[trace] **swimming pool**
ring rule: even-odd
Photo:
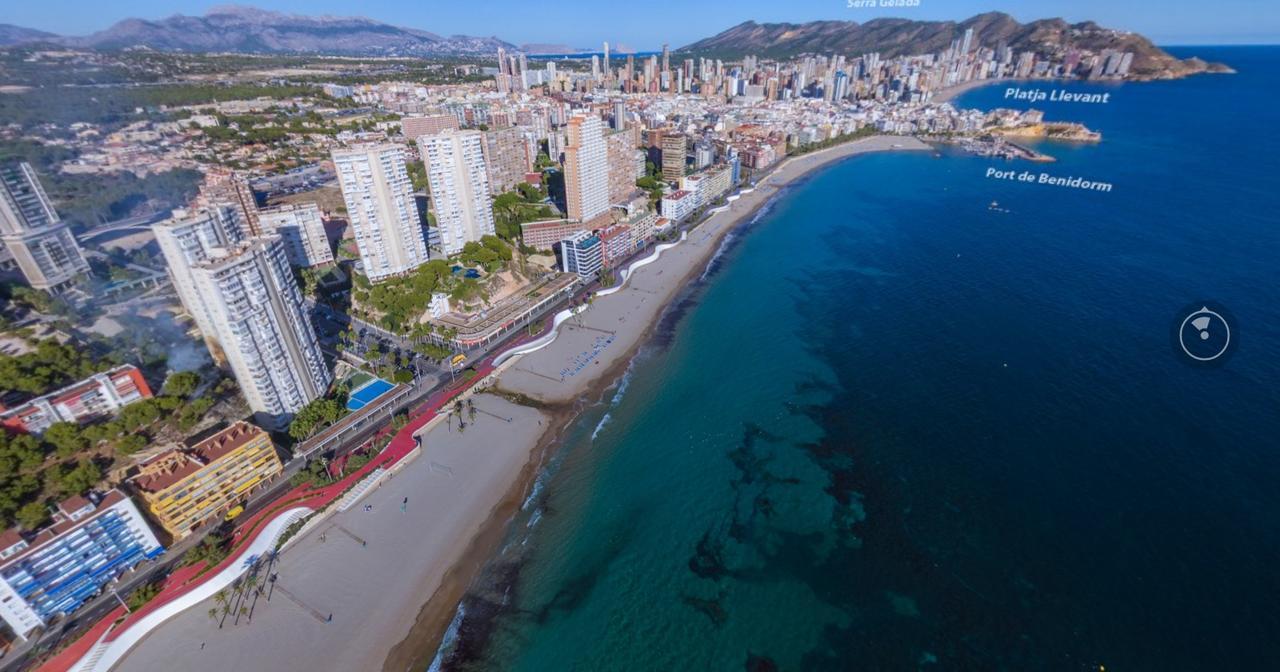
[[[393,384],[379,378],[374,378],[363,386],[351,392],[347,404],[347,409],[353,411],[359,410],[393,388]]]

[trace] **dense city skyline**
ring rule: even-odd
[[[985,0],[962,0],[903,8],[850,8],[846,0],[816,0],[782,5],[751,0],[727,7],[661,1],[638,13],[622,5],[564,3],[530,12],[527,5],[506,0],[488,3],[481,12],[469,5],[417,6],[394,0],[374,0],[358,6],[331,1],[265,0],[243,4],[267,10],[303,15],[361,16],[395,25],[450,35],[494,36],[515,44],[532,43],[566,44],[576,48],[593,48],[603,41],[615,42],[640,51],[658,49],[664,41],[677,48],[745,21],[798,23],[817,20],[848,20],[861,22],[889,17],[923,20],[957,20],[988,11],[1005,11],[1021,21],[1060,17],[1072,22],[1088,21],[1145,34],[1158,44],[1271,44],[1280,39],[1280,12],[1252,0],[1223,0],[1211,17],[1186,11],[1195,5],[1187,0],[1161,3],[1161,12],[1135,5],[1118,5],[1100,0],[1083,0],[1068,6],[1043,0],[1005,6]],[[141,1],[116,6],[79,0],[45,4],[31,4],[8,8],[2,22],[64,35],[83,35],[106,29],[118,21],[130,18],[157,20],[177,14],[197,16],[226,3]],[[588,6],[597,20],[589,22],[575,21]]]

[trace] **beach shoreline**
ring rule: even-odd
[[[518,395],[538,400],[540,410],[554,418],[537,442],[538,447],[518,482],[514,484],[504,501],[513,501],[516,506],[493,512],[456,566],[451,569],[448,585],[442,585],[421,607],[409,635],[399,642],[383,662],[382,672],[406,672],[426,669],[435,656],[465,594],[506,540],[510,523],[544,465],[585,408],[601,401],[622,377],[643,345],[652,339],[666,311],[703,272],[721,248],[724,238],[755,218],[782,191],[827,165],[862,154],[883,151],[930,151],[930,145],[908,136],[874,136],[816,152],[786,159],[758,181],[756,189],[742,198],[752,198],[743,208],[714,214],[691,231],[688,240],[696,240],[709,224],[715,227],[699,250],[704,253],[690,258],[676,282],[664,282],[669,291],[661,296],[654,311],[641,329],[630,330],[634,337],[599,372],[561,390],[502,385],[506,367],[492,391],[500,396]],[[512,363],[544,354],[540,351],[518,357]],[[543,358],[556,359],[556,353],[546,353]],[[667,270],[658,268],[659,276]]]
[[[602,398],[624,373],[638,350],[654,336],[668,307],[697,281],[718,253],[726,236],[757,216],[782,191],[823,166],[867,152],[930,150],[930,146],[910,136],[874,136],[785,160],[689,232],[683,242],[664,251],[658,259],[630,274],[623,290],[594,300],[589,308],[563,324],[548,347],[510,359],[493,372],[491,388],[468,393],[483,417],[473,417],[464,434],[442,415],[419,430],[423,451],[362,499],[373,508],[341,511],[297,538],[283,554],[279,586],[283,593],[250,618],[251,626],[218,628],[204,615],[206,605],[198,605],[159,626],[121,660],[118,670],[144,670],[180,658],[192,672],[242,666],[260,669],[381,669],[387,672],[421,671],[432,661],[464,595],[507,539],[510,526],[546,463],[584,409]],[[332,637],[338,623],[358,627],[361,637]]]
[[[990,85],[994,85],[1027,80],[1020,80],[1013,78],[996,78],[990,79],[974,80],[942,88],[935,93],[930,102],[937,104],[954,101],[954,99],[970,91]]]

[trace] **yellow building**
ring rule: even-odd
[[[139,473],[129,481],[146,503],[153,518],[177,540],[208,522],[222,519],[229,511],[242,504],[253,491],[272,480],[282,472],[283,466],[268,433],[253,425],[242,421],[187,448],[170,450],[157,455],[141,465]]]

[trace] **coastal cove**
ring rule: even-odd
[[[488,670],[622,669],[844,669],[854,660],[870,668],[996,669],[1208,669],[1265,667],[1278,653],[1266,635],[1280,626],[1264,597],[1279,588],[1265,561],[1280,543],[1270,523],[1280,512],[1272,483],[1280,464],[1258,437],[1280,433],[1267,393],[1280,384],[1280,339],[1257,329],[1227,368],[1208,376],[1179,362],[1168,349],[1168,323],[1191,296],[1227,303],[1246,325],[1275,323],[1278,277],[1255,250],[1280,244],[1267,214],[1279,207],[1265,180],[1276,172],[1274,138],[1259,138],[1257,152],[1191,142],[1195,120],[1213,117],[1244,125],[1272,124],[1276,49],[1196,50],[1239,69],[1240,75],[1126,85],[1110,104],[1052,108],[1046,118],[1079,121],[1106,134],[1099,145],[1031,141],[1060,160],[1054,174],[1083,175],[1117,185],[1108,193],[990,181],[986,170],[1031,167],[956,154],[879,154],[831,165],[772,202],[668,311],[637,354],[609,359],[611,388],[593,392],[552,456],[497,554],[463,601],[434,669]],[[964,94],[960,106],[999,107],[1004,88],[996,84]],[[1117,91],[1116,87],[1073,84],[1073,92]],[[534,385],[534,368],[512,379]]]

